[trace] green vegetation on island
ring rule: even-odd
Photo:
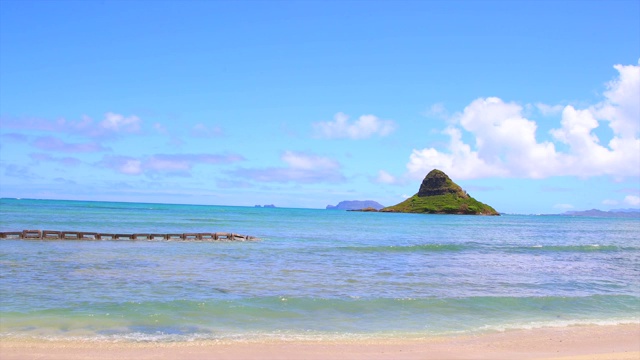
[[[398,204],[381,209],[380,212],[422,213],[437,214],[487,215],[500,215],[497,211],[488,205],[478,201],[472,197],[458,185],[453,182],[444,172],[434,169],[425,177],[419,189],[418,193]]]

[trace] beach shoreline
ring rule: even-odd
[[[186,342],[127,342],[55,340],[40,340],[13,338],[0,338],[0,358],[5,360],[48,359],[168,359],[333,359],[516,359],[560,359],[564,360],[605,359],[619,359],[623,360],[640,359],[640,322],[636,324],[573,326],[515,330],[477,334],[418,338],[392,338],[309,340],[276,340],[272,339],[237,341],[225,340],[221,341],[209,340]]]

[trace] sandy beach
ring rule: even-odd
[[[476,335],[456,336],[416,339],[389,339],[306,341],[269,340],[265,341],[227,342],[205,341],[173,343],[152,343],[45,341],[2,339],[0,347],[0,356],[3,360],[50,359],[222,359],[561,359],[565,360],[608,359],[640,360],[640,324],[601,326],[579,326],[508,331]]]

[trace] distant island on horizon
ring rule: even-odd
[[[640,209],[628,208],[630,209],[617,209],[606,211],[601,210],[597,209],[593,209],[581,211],[568,211],[558,215],[565,216],[570,216],[593,217],[612,217],[635,218],[640,218]]]
[[[366,200],[362,201],[358,200],[349,200],[347,201],[342,201],[335,206],[331,205],[327,205],[326,208],[328,210],[362,210],[371,208],[375,210],[379,210],[385,207],[378,202],[371,200]]]

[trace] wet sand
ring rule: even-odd
[[[88,341],[84,342],[59,340],[53,341],[4,338],[0,340],[0,360],[25,359],[187,359],[323,359],[426,359],[512,359],[603,360],[607,359],[640,360],[640,323],[635,324],[603,326],[577,326],[507,331],[473,335],[424,338],[417,339],[385,338],[357,340],[302,341],[294,340],[234,341],[202,341],[169,343]]]

